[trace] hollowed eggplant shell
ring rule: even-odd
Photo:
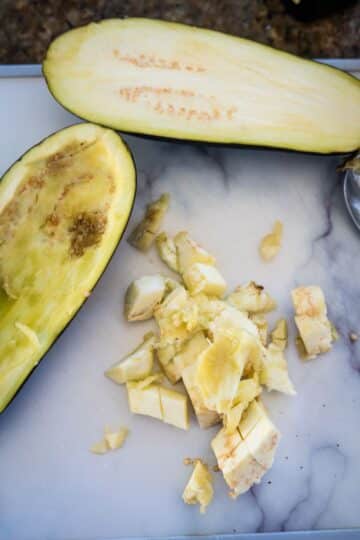
[[[118,134],[112,131],[92,124],[79,124],[64,129],[50,136],[24,154],[3,176],[0,183],[0,412],[3,411],[36,366],[85,301],[105,269],[124,231],[132,209],[136,190],[136,173],[131,153]]]

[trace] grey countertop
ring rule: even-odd
[[[360,2],[355,0],[302,0],[298,7],[289,0],[89,0],[0,0],[0,63],[28,63],[41,62],[47,47],[51,40],[59,34],[71,28],[104,18],[131,16],[151,17],[182,22],[219,30],[232,34],[257,40],[306,57],[356,58],[360,56],[359,28],[360,24]]]

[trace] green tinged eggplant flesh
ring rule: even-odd
[[[107,20],[68,31],[53,41],[48,50],[43,65],[43,71],[49,88],[55,98],[66,108],[82,118],[123,131],[170,138],[263,146],[321,153],[348,152],[360,148],[360,82],[355,78],[337,69],[292,55],[255,42],[217,32],[169,22],[137,18]]]
[[[22,384],[88,296],[104,270],[123,233],[132,209],[136,185],[135,169],[130,152],[119,136],[111,130],[90,124],[78,124],[55,133],[30,150],[4,174],[0,183],[0,412],[4,410]]]

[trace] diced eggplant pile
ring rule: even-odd
[[[288,340],[287,320],[280,318],[270,334],[267,314],[277,308],[276,302],[262,286],[252,282],[240,285],[232,293],[226,293],[227,285],[217,266],[215,257],[193,240],[185,230],[172,237],[163,232],[149,241],[148,231],[162,226],[156,212],[153,224],[149,218],[151,209],[159,207],[163,197],[148,206],[145,217],[136,228],[136,248],[144,252],[143,236],[147,239],[146,250],[155,242],[160,259],[176,274],[176,279],[162,274],[146,275],[135,280],[129,285],[125,299],[125,317],[131,322],[145,321],[154,318],[158,331],[145,334],[142,343],[127,356],[106,371],[105,375],[118,384],[126,384],[129,407],[132,413],[149,416],[185,430],[189,429],[188,401],[190,401],[200,427],[205,429],[221,423],[220,429],[210,443],[220,470],[230,490],[230,497],[236,498],[261,481],[273,463],[281,434],[271,420],[261,399],[262,390],[281,392],[289,396],[297,394],[289,376],[286,355]],[[329,351],[335,338],[333,326],[328,319],[325,298],[321,288],[316,286],[302,286],[292,290],[292,298],[295,311],[295,322],[299,332],[297,340],[302,349],[302,357],[309,359]],[[191,460],[195,467],[182,495],[187,504],[200,504],[200,512],[205,512],[213,497],[212,477],[209,466],[199,459]],[[272,258],[279,245],[277,238],[270,246]],[[283,228],[281,222],[276,222],[276,229]],[[182,382],[182,387],[172,388]],[[134,234],[128,240],[133,243]]]

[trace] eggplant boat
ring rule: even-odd
[[[120,137],[111,130],[90,124],[78,124],[55,133],[30,150],[6,172],[0,182],[0,410],[1,413],[57,337],[80,308],[104,270],[123,233],[133,206],[136,184],[136,176],[132,156]]]
[[[43,65],[43,72],[49,88],[56,100],[66,108],[80,117],[122,131],[169,138],[252,145],[321,153],[351,152],[360,147],[360,82],[352,76],[334,68],[289,54],[258,43],[213,31],[164,21],[136,18],[107,20],[68,31],[53,41],[48,50]]]

